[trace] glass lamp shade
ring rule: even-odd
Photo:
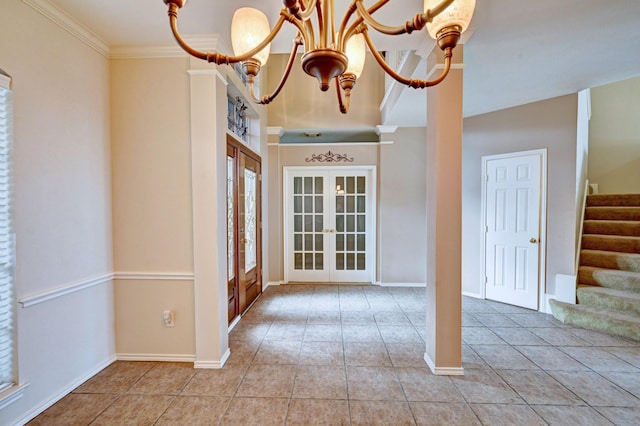
[[[358,79],[360,76],[364,67],[365,57],[365,43],[364,36],[360,33],[352,36],[348,41],[346,45],[346,53],[348,60],[348,66],[344,73],[353,73]]]
[[[268,19],[264,13],[254,8],[244,7],[237,10],[234,14],[232,19],[231,36],[233,49],[236,56],[242,55],[258,46],[270,33],[270,29]],[[259,61],[261,65],[265,66],[270,52],[270,43],[265,48],[255,55],[254,58]]]
[[[457,25],[461,27],[461,33],[467,29],[473,14],[475,7],[476,0],[454,0],[452,4],[447,7],[442,13],[433,18],[432,22],[427,23],[426,27],[431,37],[435,39],[438,32],[442,29],[450,26]],[[443,0],[424,0],[424,8],[425,12],[439,4]]]

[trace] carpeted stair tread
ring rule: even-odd
[[[596,206],[640,206],[640,194],[596,194],[587,196],[587,207]]]
[[[617,220],[640,221],[640,206],[635,207],[625,206],[593,206],[591,207],[587,207],[585,211],[585,215],[584,219],[589,220]]]
[[[619,235],[624,236],[640,236],[640,221],[597,220],[584,220],[583,225],[583,234],[590,234]]]
[[[629,312],[640,316],[640,292],[628,291],[589,285],[579,285],[577,289],[577,298],[580,305],[598,308]]]
[[[640,254],[634,253],[615,252],[599,250],[581,250],[580,261],[580,265],[600,267],[600,268],[615,269],[634,272],[640,272]]]
[[[578,272],[578,283],[583,284],[630,291],[640,292],[640,273],[634,272],[608,269],[589,266],[580,266]]]
[[[640,253],[640,237],[611,235],[589,234],[583,234],[582,243],[582,249],[599,250],[603,250],[619,252],[634,253]]]
[[[603,332],[638,341],[640,341],[640,315],[613,310],[591,307],[578,304],[570,304],[554,300],[549,301],[554,317],[564,323],[589,329]]]

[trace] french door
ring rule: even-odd
[[[375,236],[373,207],[375,202],[373,168],[317,167],[306,168],[285,168],[285,261],[286,281],[303,282],[372,282],[374,267],[374,246]]]
[[[262,291],[261,248],[261,169],[260,158],[243,146],[230,140],[227,146],[227,231],[228,265],[228,319],[230,323],[245,311]]]

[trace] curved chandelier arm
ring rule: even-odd
[[[208,60],[209,56],[209,53],[201,52],[190,47],[182,38],[179,33],[177,26],[177,16],[179,7],[174,3],[169,3],[168,14],[169,17],[171,30],[176,40],[180,47],[184,50],[190,55],[203,60]]]
[[[412,32],[415,30],[421,30],[427,24],[427,13],[422,13],[416,14],[412,21],[406,21],[404,25],[400,26],[387,26],[376,21],[363,5],[361,0],[356,2],[358,14],[364,21],[368,25],[372,28],[381,33],[391,35],[399,35]],[[454,0],[446,0],[451,2]]]
[[[284,0],[284,5],[290,13],[298,19],[304,21],[310,19],[313,13],[315,8],[315,4],[317,0],[307,0],[306,2],[303,0]]]
[[[366,29],[362,33],[369,48],[369,49],[378,63],[386,73],[400,83],[413,88],[424,88],[436,85],[443,81],[449,72],[451,67],[451,63],[453,52],[453,48],[447,46],[444,50],[444,55],[445,59],[444,68],[440,76],[433,80],[408,79],[395,72],[392,67],[387,64],[385,60],[376,49]]]
[[[241,55],[235,56],[225,55],[218,52],[201,52],[190,47],[182,38],[179,33],[177,26],[178,4],[169,1],[169,6],[168,13],[172,32],[179,45],[189,54],[197,58],[205,60],[211,63],[222,64],[228,64],[245,61],[253,57],[268,45],[276,36],[282,27],[285,21],[289,21],[300,28],[295,17],[283,9],[277,22],[268,36],[257,46],[253,49]]]
[[[361,2],[361,0],[353,0],[345,14],[338,33],[339,35],[339,47],[342,52],[344,50],[347,40],[355,33],[357,28],[364,20],[361,16],[358,16],[354,23],[345,31],[347,24],[351,17],[356,11],[358,8],[357,3]],[[368,14],[370,15],[374,13],[391,0],[380,0],[367,10]]]
[[[279,83],[274,91],[270,95],[266,95],[260,99],[255,96],[254,87],[254,76],[250,76],[249,80],[250,86],[250,93],[254,101],[255,102],[262,105],[266,105],[272,102],[278,95],[284,86],[288,78],[295,60],[299,46],[304,44],[299,34],[294,40],[293,46],[287,65]]]
[[[369,9],[366,9],[362,3],[362,0],[354,0],[353,3],[356,4],[357,10],[359,16],[349,28],[342,40],[346,40],[357,31],[357,27],[364,22],[375,30],[384,34],[392,35],[409,34],[413,32],[422,30],[427,23],[431,22],[433,18],[443,12],[446,8],[452,4],[454,0],[443,0],[433,8],[428,10],[423,13],[416,14],[412,20],[406,21],[404,25],[400,26],[388,26],[380,23],[372,17],[373,13],[389,1],[387,0],[381,0]]]

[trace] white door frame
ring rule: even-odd
[[[287,185],[291,173],[302,171],[316,170],[321,171],[358,170],[362,170],[370,172],[371,197],[370,196],[371,210],[366,213],[370,218],[372,226],[368,227],[367,234],[368,246],[366,263],[371,266],[369,269],[371,283],[375,283],[375,274],[377,270],[378,261],[376,249],[377,245],[377,189],[376,165],[358,165],[348,166],[283,166],[283,173],[282,190],[283,198],[283,212],[282,216],[283,224],[283,237],[284,283],[289,283],[289,270],[291,261],[288,255],[290,247],[289,237],[286,234],[289,229],[289,211],[294,207],[290,203],[287,191]]]
[[[538,310],[546,313],[546,233],[547,211],[547,148],[532,150],[493,155],[483,156],[482,160],[481,183],[482,181],[481,200],[481,245],[480,249],[481,271],[481,295],[482,299],[486,299],[486,278],[487,274],[486,267],[486,219],[487,197],[487,165],[488,161],[502,159],[524,156],[537,155],[540,157],[541,163],[540,177],[541,181],[540,196],[540,210],[539,227],[540,231],[539,242],[539,256]]]

